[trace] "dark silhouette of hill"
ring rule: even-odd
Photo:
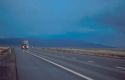
[[[45,47],[64,47],[79,48],[112,48],[112,47],[99,44],[85,42],[81,40],[67,39],[47,39],[33,38],[23,39],[25,38],[3,38],[1,39],[0,40],[0,45],[15,46],[20,46],[21,41],[24,40],[29,40],[30,45],[34,46]]]

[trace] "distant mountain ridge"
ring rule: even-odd
[[[21,41],[24,40],[29,40],[30,45],[34,46],[45,47],[63,47],[78,48],[111,48],[113,47],[98,44],[85,42],[81,40],[66,39],[46,39],[32,38],[27,39],[21,38],[1,38],[0,41],[0,45],[15,46],[20,46]]]

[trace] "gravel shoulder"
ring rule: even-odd
[[[0,47],[0,80],[17,80],[16,66],[16,60],[14,52],[14,49],[7,47]]]

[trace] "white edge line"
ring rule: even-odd
[[[117,67],[115,68],[124,69],[125,71],[125,68],[123,67]]]
[[[25,51],[26,52],[32,55],[45,61],[50,63],[63,69],[74,74],[87,80],[95,80],[89,77],[79,73],[75,71],[63,66],[49,60],[39,56],[33,54],[29,52]]]

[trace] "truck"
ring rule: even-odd
[[[21,49],[29,49],[29,41],[27,40],[23,40],[21,43]]]

